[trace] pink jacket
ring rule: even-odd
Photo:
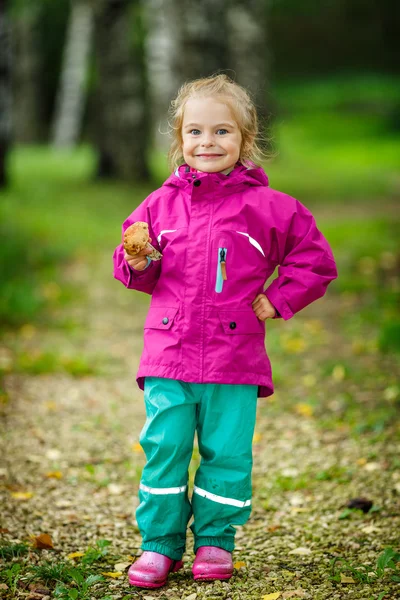
[[[126,286],[153,295],[144,327],[144,347],[137,376],[138,385],[143,390],[145,376],[164,377],[199,383],[249,384],[259,386],[259,398],[273,394],[271,367],[265,348],[265,324],[256,317],[251,305],[255,297],[264,290],[265,283],[279,264],[278,275],[263,292],[285,321],[315,300],[323,296],[329,283],[338,276],[331,247],[318,229],[310,211],[296,199],[268,187],[268,179],[262,168],[248,169],[238,163],[230,174],[192,172],[184,164],[158,189],[149,195],[123,224],[123,230],[136,221],[148,222],[153,245],[163,253],[163,259],[151,262],[144,271],[133,271],[123,258],[123,246],[119,244],[114,253],[114,276]],[[224,263],[226,270],[226,280],[222,276]]]

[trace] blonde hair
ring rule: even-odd
[[[172,172],[183,162],[182,143],[182,127],[185,107],[188,100],[193,97],[219,97],[229,106],[241,132],[242,137],[239,161],[245,166],[257,166],[263,159],[267,157],[259,142],[265,141],[260,134],[256,107],[247,90],[235,82],[225,74],[218,74],[187,82],[180,88],[176,97],[172,102],[169,110],[170,118],[169,124],[173,139],[168,154],[168,163]]]

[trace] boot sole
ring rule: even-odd
[[[206,581],[219,580],[226,580],[231,578],[233,574],[229,574],[214,574],[216,575],[210,574],[204,575],[198,574],[200,575],[194,575],[194,579],[195,581],[200,580]]]
[[[168,579],[168,575],[172,572],[176,572],[183,567],[183,562],[178,560],[175,565],[169,572],[167,576],[164,581],[158,582],[145,581],[138,579],[136,580],[132,578],[128,577],[130,585],[137,587],[153,589],[157,588],[162,587],[167,583]]]

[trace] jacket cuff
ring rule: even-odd
[[[278,312],[278,313],[274,318],[282,318],[286,321],[295,316],[289,305],[280,291],[278,287],[277,278],[271,284],[264,292],[265,295]]]

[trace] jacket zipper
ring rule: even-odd
[[[217,270],[215,290],[217,293],[221,293],[223,288],[223,282],[227,280],[226,264],[227,248],[218,248],[218,257]]]

